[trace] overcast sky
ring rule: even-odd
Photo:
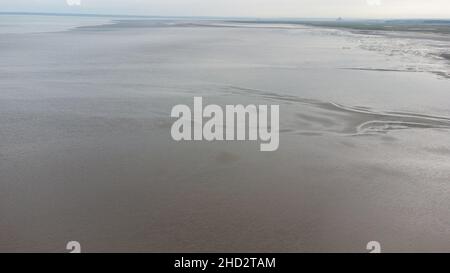
[[[220,16],[243,17],[286,17],[309,18],[333,18],[337,17],[352,18],[450,18],[450,0],[0,0],[0,11],[54,12],[77,13],[126,14],[168,16]]]

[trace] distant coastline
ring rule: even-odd
[[[23,15],[36,16],[62,16],[85,17],[95,17],[118,18],[116,17],[125,18],[141,18],[153,19],[151,18],[158,19],[197,19],[197,20],[201,19],[210,20],[214,19],[219,20],[255,20],[258,18],[246,17],[226,17],[204,16],[169,16],[147,15],[143,15],[121,14],[107,14],[85,13],[61,13],[39,12],[0,12],[0,15],[18,15],[25,16]]]
[[[265,23],[276,24],[280,23],[285,24],[299,24],[320,27],[350,29],[362,32],[369,31],[391,31],[414,32],[445,34],[450,34],[450,19],[401,19],[379,20],[368,19],[366,20],[349,20],[337,19],[335,20],[267,20],[245,21],[237,21],[235,22],[258,23]]]
[[[371,23],[369,25],[397,24],[401,24],[410,25],[414,23],[421,24],[444,24],[450,26],[450,18],[421,18],[399,19],[392,18],[388,19],[353,18],[344,19],[340,18],[316,17],[299,18],[291,17],[254,17],[248,16],[244,17],[238,16],[189,16],[169,15],[165,16],[161,15],[149,15],[127,14],[113,14],[91,13],[76,13],[54,12],[31,12],[9,11],[0,11],[0,15],[20,15],[43,16],[65,16],[88,17],[112,17],[135,18],[149,18],[192,19],[205,19],[228,20],[242,20],[247,23],[262,23],[303,24],[305,23],[326,26],[324,25],[330,25],[350,26],[354,27],[359,22]]]

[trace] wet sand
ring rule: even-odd
[[[379,241],[384,251],[421,252],[450,251],[450,109],[450,80],[435,72],[448,73],[448,64],[421,51],[422,43],[396,38],[404,44],[390,43],[387,37],[372,37],[308,26],[256,27],[229,22],[145,21],[135,20],[58,32],[3,35],[0,42],[0,251],[64,252],[67,241],[78,240],[86,252],[331,252],[366,252],[367,241]],[[280,149],[275,152],[259,152],[259,142],[175,142],[170,138],[171,108],[178,104],[192,105],[193,96],[203,96],[206,104],[280,104]],[[407,44],[412,51],[403,51]]]

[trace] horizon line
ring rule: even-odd
[[[92,13],[76,13],[54,12],[40,12],[18,11],[0,11],[0,15],[20,15],[43,16],[74,16],[85,17],[118,17],[141,18],[160,18],[183,19],[241,19],[264,20],[334,20],[338,19],[343,20],[371,20],[375,21],[390,20],[450,20],[450,18],[419,17],[401,18],[397,18],[393,17],[389,18],[375,18],[353,17],[283,17],[270,17],[266,16],[262,17],[254,16],[212,16],[204,15],[200,16],[160,15],[149,15],[127,14],[114,14]]]

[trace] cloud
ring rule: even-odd
[[[321,18],[389,18],[450,18],[450,0],[444,0],[332,0],[199,0],[0,0],[0,10],[15,12],[21,11],[30,12],[81,13],[154,15],[163,16],[229,16],[238,17],[242,16],[257,17]]]

